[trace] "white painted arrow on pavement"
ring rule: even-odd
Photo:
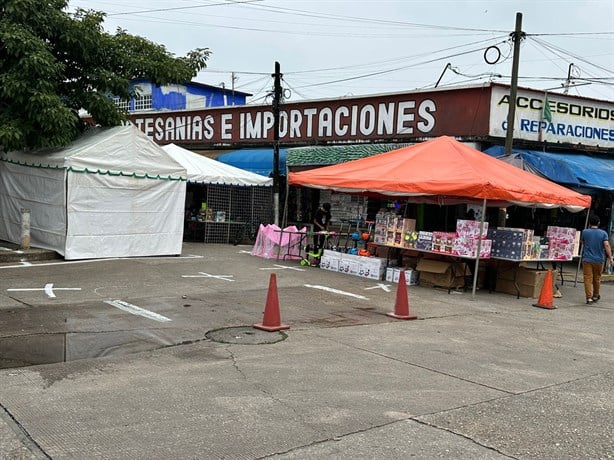
[[[233,277],[235,275],[214,275],[203,272],[199,272],[199,274],[197,275],[182,275],[182,277],[187,278],[213,278],[232,282],[236,280],[232,279],[228,279]]]
[[[392,285],[382,284],[384,283],[379,283],[375,286],[365,288],[365,290],[381,289],[385,291],[386,292],[390,292],[390,286]]]
[[[19,288],[7,289],[7,291],[15,292],[18,291],[43,291],[51,298],[56,298],[54,291],[65,290],[63,291],[74,290],[81,290],[81,288],[54,288],[52,283],[47,283],[44,288]]]

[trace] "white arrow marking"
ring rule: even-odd
[[[168,322],[172,321],[171,319],[166,317],[142,308],[120,300],[114,300],[112,301],[106,301],[104,302],[114,307],[132,314],[137,315],[160,322]]]
[[[336,289],[324,286],[318,285],[312,285],[306,284],[303,286],[307,287],[326,291],[338,294],[352,297],[364,300],[369,300],[367,297]]]
[[[214,275],[202,272],[201,273],[200,271],[198,275],[182,275],[182,277],[187,278],[213,278],[232,282],[236,280],[232,279],[228,279],[233,277],[235,275]]]
[[[390,292],[390,286],[392,285],[382,284],[384,283],[379,283],[375,286],[365,288],[365,290],[380,289],[384,290],[386,292]]]
[[[81,288],[53,288],[53,283],[47,283],[44,288],[21,288],[7,289],[7,291],[15,292],[18,291],[44,291],[51,299],[56,297],[54,291],[63,290],[81,290]]]
[[[284,269],[288,269],[298,271],[305,271],[305,269],[299,268],[298,267],[286,266],[274,264],[274,266],[272,267],[260,268],[260,270],[269,270]]]
[[[239,253],[250,254],[251,256],[251,251],[241,250],[237,252]]]

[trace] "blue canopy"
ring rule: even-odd
[[[513,149],[512,153],[519,156],[523,162],[529,166],[528,170],[533,170],[556,183],[576,187],[586,187],[604,190],[614,191],[614,158],[597,157],[576,153],[553,153],[529,150]],[[502,157],[504,153],[504,146],[493,146],[483,152],[494,157]]]
[[[233,151],[217,156],[217,160],[223,163],[245,170],[268,177],[272,177],[273,169],[273,148],[265,149],[244,149]],[[279,148],[279,174],[285,176],[286,174],[286,166],[287,150]]]

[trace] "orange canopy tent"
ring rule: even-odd
[[[443,136],[428,141],[388,152],[344,163],[301,172],[290,173],[288,177],[289,185],[323,189],[355,194],[403,197],[414,202],[428,202],[444,204],[482,202],[501,207],[516,205],[535,207],[564,207],[574,213],[591,206],[591,196],[583,195],[487,155],[447,136]]]

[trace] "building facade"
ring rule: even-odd
[[[365,155],[379,153],[379,147],[389,149],[389,145],[414,143],[443,135],[452,136],[494,156],[501,153],[507,132],[507,121],[510,104],[510,86],[491,82],[481,85],[346,98],[285,103],[281,105],[279,124],[280,146],[287,150],[287,170],[305,169],[346,161],[357,145],[367,146]],[[578,97],[520,87],[517,92],[513,133],[513,153],[532,152],[521,160],[535,172],[561,184],[593,196],[595,211],[608,220],[610,231],[614,232],[612,217],[612,205],[614,189],[614,102]],[[255,148],[272,149],[274,118],[271,106],[245,105],[197,110],[172,111],[161,113],[134,113],[129,120],[159,144],[176,143],[192,150],[219,149],[220,154],[232,150]]]
[[[247,97],[251,94],[233,90],[229,90],[205,84],[193,82],[182,84],[173,84],[158,86],[145,79],[132,80],[130,87],[139,95],[129,100],[123,100],[115,96],[114,100],[117,106],[131,113],[158,111],[194,110],[216,107],[245,105]]]

